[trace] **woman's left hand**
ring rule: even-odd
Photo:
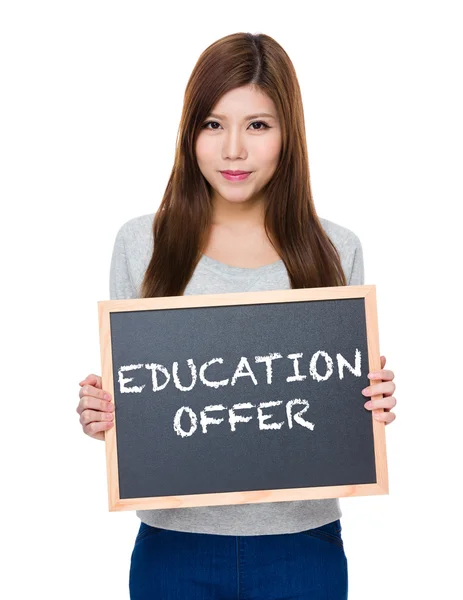
[[[380,411],[373,412],[374,418],[389,425],[397,416],[390,410],[396,406],[396,399],[391,395],[395,392],[396,387],[393,381],[395,375],[392,371],[383,369],[386,363],[386,357],[380,356],[381,366],[381,370],[367,374],[374,383],[361,391],[366,396],[374,396],[379,394],[383,394],[383,398],[374,400],[369,400],[364,405],[366,409],[374,411],[377,409],[384,408],[384,412]]]

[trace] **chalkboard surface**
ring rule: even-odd
[[[364,493],[385,493],[384,486],[378,489],[374,426],[371,413],[364,408],[365,397],[360,391],[370,383],[366,375],[371,369],[365,295],[375,286],[352,286],[341,289],[364,294],[359,297],[346,297],[314,299],[314,293],[332,295],[342,288],[217,295],[196,297],[195,301],[215,298],[217,305],[162,307],[158,299],[107,302],[109,322],[116,439],[117,500],[143,500],[146,508],[148,499],[163,499],[215,494],[227,498],[227,493],[286,490],[290,499],[291,489],[317,489],[317,497],[330,496],[343,494],[343,488],[360,495],[363,484],[373,484]],[[176,297],[177,302],[193,302],[191,297]],[[301,291],[311,298],[301,302]],[[233,495],[218,503],[233,502]],[[204,504],[211,504],[210,496],[204,496]],[[157,308],[145,308],[151,301]],[[122,302],[122,310],[114,310]]]

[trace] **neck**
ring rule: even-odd
[[[213,208],[212,224],[217,225],[225,225],[235,227],[245,226],[246,227],[259,227],[263,226],[264,220],[264,201],[262,197],[257,198],[241,202],[230,202],[225,200],[221,197],[215,197],[212,198]]]

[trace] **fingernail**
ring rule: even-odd
[[[371,408],[372,406],[372,401],[368,401],[364,404],[365,408]]]
[[[378,375],[378,373],[369,373],[368,376],[370,378],[376,378]]]
[[[104,395],[104,399],[107,400],[109,400],[109,395],[105,393]]]

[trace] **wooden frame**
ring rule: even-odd
[[[110,391],[114,400],[114,389],[110,324],[110,312],[216,306],[238,304],[290,302],[355,298],[364,298],[365,304],[366,326],[369,362],[369,372],[381,370],[380,360],[375,285],[360,285],[253,292],[176,296],[157,298],[98,301],[100,345],[103,389]],[[257,502],[271,502],[385,494],[389,494],[385,433],[385,423],[375,420],[372,415],[375,459],[377,482],[368,484],[251,491],[159,497],[121,499],[119,495],[118,469],[116,435],[117,427],[116,419],[113,427],[105,433],[109,510],[135,510],[256,503]],[[383,398],[381,394],[371,397],[372,400]],[[382,408],[374,412],[383,412]]]

